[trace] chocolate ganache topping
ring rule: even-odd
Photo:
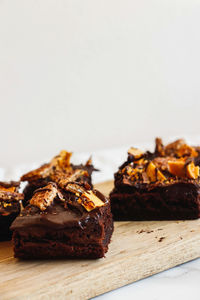
[[[98,191],[94,189],[92,191],[90,186],[86,183],[72,182],[71,179],[72,174],[69,175],[69,180],[67,181],[68,174],[62,174],[65,181],[58,179],[57,182],[49,182],[46,186],[35,191],[29,203],[21,213],[19,217],[14,221],[11,227],[12,230],[28,227],[44,227],[42,226],[56,228],[58,229],[70,227],[79,227],[84,228],[87,224],[88,220],[92,218],[94,220],[101,217],[105,206],[108,204],[108,200]]]

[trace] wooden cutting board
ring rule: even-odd
[[[190,221],[164,221],[142,222],[115,222],[115,229],[110,246],[105,258],[94,260],[83,260],[21,261],[13,258],[12,246],[10,242],[4,242],[0,243],[0,299],[77,299],[87,299],[117,288],[188,261],[200,257],[200,220],[194,220]],[[112,182],[106,182],[96,186],[107,195],[112,188]]]

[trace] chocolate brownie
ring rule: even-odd
[[[92,188],[91,178],[91,174],[95,169],[90,158],[85,165],[81,164],[79,165],[75,165],[70,162],[71,157],[72,153],[63,150],[49,162],[44,164],[40,167],[23,175],[20,180],[27,183],[23,192],[25,197],[24,204],[25,206],[29,198],[31,198],[35,190],[46,185],[49,181],[53,181],[53,176],[59,172],[64,172],[68,174],[73,174],[74,170],[79,170],[82,174],[76,179],[79,181],[83,181],[89,183]]]
[[[20,201],[23,200],[23,194],[19,193],[18,190],[19,186],[19,182],[14,182],[12,181],[8,183],[6,182],[0,182],[0,241],[7,240],[9,240],[11,237],[10,225],[20,212]]]
[[[110,206],[110,202],[98,191],[94,189],[86,182],[78,180],[78,175],[81,175],[79,170],[74,170],[70,175],[65,172],[60,171],[54,174],[54,182],[50,182],[45,186],[34,191],[33,195],[28,204],[22,212],[21,215],[16,218],[11,227],[13,234],[14,251],[15,257],[26,259],[40,258],[44,259],[65,257],[68,258],[100,258],[104,256],[107,251],[113,230],[113,221]]]
[[[165,220],[188,219],[195,219],[200,217],[200,179],[199,175],[200,155],[200,148],[187,145],[185,141],[181,139],[164,146],[161,139],[157,138],[156,143],[155,151],[152,153],[148,151],[144,152],[135,148],[129,148],[127,161],[120,168],[115,174],[114,189],[110,194],[111,206],[112,212],[115,220]]]

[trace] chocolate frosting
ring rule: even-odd
[[[56,229],[60,229],[72,227],[79,227],[83,229],[87,224],[90,219],[93,219],[96,223],[101,217],[108,204],[108,200],[98,191],[95,191],[100,199],[106,203],[101,207],[96,208],[89,212],[85,210],[83,206],[78,203],[74,198],[71,203],[63,202],[59,201],[58,199],[54,201],[52,205],[50,206],[43,212],[38,208],[29,204],[21,213],[15,220],[12,224],[11,230],[21,229],[25,229],[28,227],[46,227]]]

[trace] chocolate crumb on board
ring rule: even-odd
[[[146,229],[142,229],[138,231],[135,232],[139,234],[143,233],[147,233],[148,234],[154,232],[153,230],[147,230],[149,229],[144,230]]]
[[[158,242],[162,242],[166,237],[160,237],[158,241]]]

